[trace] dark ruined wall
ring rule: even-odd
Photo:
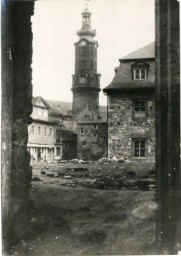
[[[177,250],[181,250],[181,203],[180,205],[181,197],[180,164],[180,118],[179,114],[180,110],[180,55],[179,47],[180,47],[179,37],[180,39],[179,16],[179,2],[176,0],[156,0],[156,82],[156,162],[156,171],[157,175],[156,180],[156,199],[158,204],[157,215],[157,238],[159,254],[177,254]]]
[[[31,65],[32,59],[32,42],[31,19],[31,15],[33,15],[34,6],[34,2],[18,2],[4,1],[2,4],[2,124],[2,175],[3,179],[2,188],[3,220],[3,242],[4,252],[8,253],[9,245],[14,242],[27,233],[28,229],[28,221],[30,217],[30,206],[28,194],[31,180],[31,168],[29,165],[30,157],[26,147],[28,139],[28,135],[27,128],[31,121],[30,115],[32,110],[31,100],[32,98],[32,87],[31,83],[32,75]]]
[[[62,159],[65,160],[75,159],[77,154],[76,150],[77,144],[77,135],[71,132],[67,131],[62,131],[61,133],[62,149]]]

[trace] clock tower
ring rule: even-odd
[[[97,53],[98,43],[93,39],[96,35],[96,31],[91,28],[91,13],[86,6],[85,10],[82,13],[82,27],[77,33],[79,40],[75,44],[75,72],[73,76],[72,93],[73,91],[73,105],[72,109],[73,113],[73,119],[76,121],[82,121],[87,119],[94,121],[98,120],[99,112],[99,103],[100,81],[100,74],[97,73]]]

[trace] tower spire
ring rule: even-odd
[[[90,0],[86,0],[86,9],[88,9],[88,1]]]

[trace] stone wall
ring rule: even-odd
[[[31,15],[33,15],[34,5],[33,1],[29,2],[23,1],[25,2],[4,1],[2,4],[2,71],[2,123],[4,124],[2,127],[2,159],[2,175],[3,179],[2,190],[3,220],[3,254],[9,254],[10,245],[14,242],[25,236],[28,232],[28,227],[31,211],[30,212],[29,192],[31,177],[30,156],[27,150],[28,134],[28,125],[32,122],[30,117],[32,110],[32,106],[31,102],[32,98],[32,87],[31,83],[32,75],[31,65],[32,57],[32,42],[31,19]]]
[[[150,161],[154,161],[155,155],[155,112],[154,93],[140,93],[139,94],[135,93],[131,95],[121,93],[119,94],[110,95],[109,99],[108,116],[108,156],[111,157],[115,156],[118,158],[122,158],[132,160],[144,160],[149,159]],[[147,99],[147,118],[133,118],[133,103],[132,98],[143,99]],[[146,139],[146,157],[134,157],[133,150],[133,139]]]
[[[102,157],[107,155],[107,123],[81,123],[83,124],[78,123],[77,132],[77,155],[78,159],[91,160],[96,160],[101,158]],[[84,133],[79,132],[82,129],[84,129]]]
[[[93,91],[87,92],[87,90],[83,91],[74,91],[73,94],[73,118],[77,119],[79,114],[88,106],[89,110],[94,112],[96,116],[98,115],[99,111],[99,94],[97,91]]]

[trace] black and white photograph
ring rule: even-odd
[[[1,176],[2,256],[70,256],[103,255],[181,255],[181,184],[180,161],[180,10],[179,0],[20,0],[1,0]]]

